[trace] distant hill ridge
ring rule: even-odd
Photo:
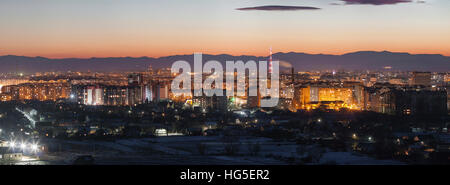
[[[281,52],[273,54],[273,59],[290,63],[294,67],[296,71],[344,69],[347,70],[382,70],[386,66],[391,66],[392,70],[415,71],[450,72],[450,57],[445,56],[438,54],[418,54],[400,53],[385,51],[359,51],[341,55],[321,54],[312,54],[292,52],[285,53]],[[0,73],[16,72],[33,73],[38,72],[61,71],[91,71],[102,72],[125,71],[146,71],[151,64],[154,69],[166,67],[170,67],[173,62],[180,60],[184,60],[193,63],[193,54],[188,55],[175,55],[156,58],[148,57],[117,57],[97,58],[97,57],[85,59],[75,58],[53,59],[42,57],[32,57],[8,55],[0,56]],[[249,60],[260,61],[268,61],[268,56],[254,56],[248,55],[236,56],[225,54],[215,55],[203,54],[203,62],[211,60],[216,60],[223,63],[230,60],[241,60],[245,62]]]

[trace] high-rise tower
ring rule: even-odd
[[[272,47],[270,47],[270,51],[269,62],[269,74],[273,73],[272,72]]]

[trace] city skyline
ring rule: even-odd
[[[414,54],[441,54],[450,57],[450,23],[447,21],[450,15],[446,9],[450,2],[442,0],[413,1],[383,0],[358,1],[354,0],[322,0],[318,1],[308,0],[288,1],[284,0],[272,1],[268,0],[256,1],[224,1],[220,0],[192,3],[177,0],[165,1],[123,1],[119,0],[111,1],[102,0],[93,2],[68,0],[64,1],[47,0],[43,1],[7,1],[0,2],[0,22],[3,26],[0,32],[0,55],[40,56],[50,58],[73,58],[142,56],[157,57],[198,52],[214,54],[248,55],[267,56],[268,48],[272,45],[274,52],[302,52],[314,54],[332,54],[337,55],[359,51],[379,51],[406,52]]]
[[[50,165],[158,166],[155,172],[142,171],[147,179],[188,183],[272,183],[285,178],[297,183],[303,180],[297,167],[311,171],[302,166],[359,165],[450,165],[450,16],[448,0],[178,0],[0,0],[0,166],[7,168],[12,165]],[[52,178],[56,173],[40,174],[29,179]],[[81,175],[59,170],[78,179],[86,179]],[[382,175],[358,169],[369,176]],[[87,175],[98,179],[102,177],[96,172]],[[409,175],[399,175],[397,169],[394,176],[404,179]],[[287,165],[292,175],[282,172]],[[133,173],[127,181],[134,180],[138,173]],[[342,176],[361,176],[351,172]],[[116,169],[121,178],[126,174]],[[172,170],[162,169],[176,164]],[[326,175],[319,169],[315,174]]]

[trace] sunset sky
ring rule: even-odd
[[[52,58],[78,57],[82,58],[95,57],[116,57],[127,56],[138,57],[142,56],[157,57],[178,54],[191,54],[196,51],[211,54],[252,55],[267,56],[270,45],[274,52],[296,52],[336,54],[365,50],[437,54],[450,55],[450,0],[386,0],[38,0],[0,0],[0,55],[13,55],[40,56]],[[268,5],[278,5],[275,7],[259,7]]]

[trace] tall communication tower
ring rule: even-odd
[[[269,62],[269,74],[273,73],[272,72],[272,47],[270,47],[270,51]]]

